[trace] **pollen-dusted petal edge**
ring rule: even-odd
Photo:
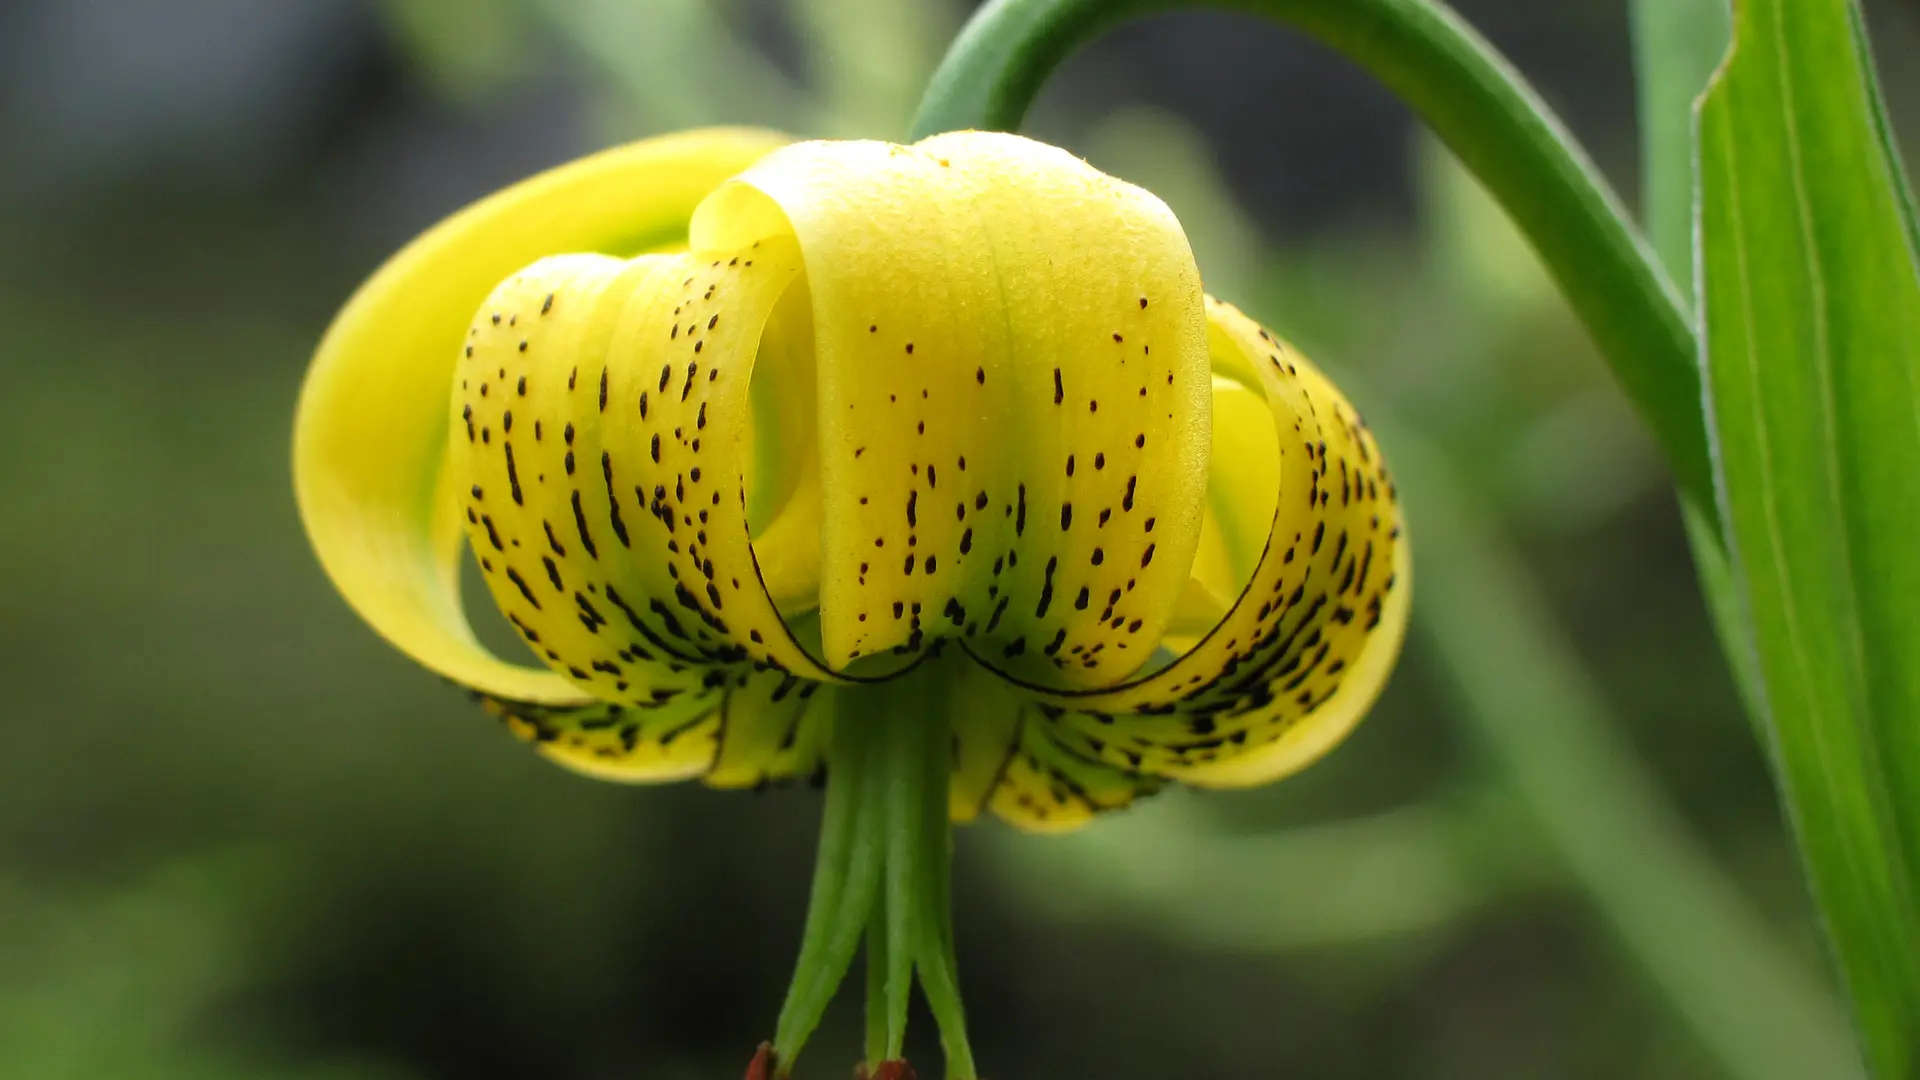
[[[1394,490],[1376,445],[1352,408],[1312,365],[1229,307],[1206,300],[1184,236],[1164,204],[1056,149],[1013,136],[958,132],[913,145],[817,141],[771,151],[767,135],[712,131],[641,144],[539,177],[451,220],[400,255],[355,298],[323,345],[303,400],[296,448],[303,512],[327,570],[370,623],[427,666],[476,690],[511,727],[563,763],[605,778],[750,786],[819,772],[831,736],[833,685],[898,676],[930,658],[969,665],[955,708],[952,816],[964,821],[986,808],[1030,828],[1068,828],[1164,783],[1255,784],[1295,770],[1339,740],[1371,703],[1394,659],[1405,622],[1408,562]],[[462,524],[495,602],[549,670],[506,665],[477,646],[458,609],[454,553]]]

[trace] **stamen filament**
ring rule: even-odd
[[[878,1062],[887,1059],[890,1039],[889,1020],[885,990],[888,971],[888,952],[884,924],[885,896],[879,900],[874,918],[869,921],[866,938],[867,977],[865,1008],[866,1022],[864,1057],[867,1062]]]
[[[940,1030],[949,1080],[976,1080],[976,1071],[966,1035],[954,961],[950,900],[951,827],[948,800],[952,756],[950,712],[954,666],[963,660],[935,656],[907,674],[884,683],[833,689],[834,724],[827,798],[809,915],[796,974],[776,1029],[775,1046],[780,1074],[786,1076],[844,977],[863,934],[866,948],[865,1054],[869,1068],[902,1059],[912,987],[916,973]]]
[[[819,1022],[844,977],[862,937],[878,895],[886,847],[875,834],[878,815],[876,773],[879,725],[858,723],[857,694],[843,687],[825,691],[836,695],[828,705],[836,710],[834,735],[828,757],[828,785],[806,925],[792,983],[776,1025],[774,1048],[781,1076],[786,1075]]]

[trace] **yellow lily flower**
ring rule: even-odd
[[[394,256],[341,311],[315,356],[297,414],[294,467],[302,516],[326,572],[366,622],[426,667],[469,689],[547,757],[595,777],[747,787],[819,773],[835,737],[834,698],[886,680],[925,678],[951,722],[950,817],[964,822],[986,809],[1026,829],[1068,829],[1172,780],[1215,788],[1267,783],[1312,762],[1351,730],[1385,682],[1405,629],[1410,565],[1393,483],[1361,416],[1307,359],[1228,305],[1207,298],[1179,223],[1161,201],[1054,148],[1012,135],[962,132],[901,144],[784,141],[761,131],[709,130],[645,141],[552,170],[457,213]],[[471,546],[497,604],[546,666],[519,665],[487,652],[465,623],[457,582],[462,546]]]

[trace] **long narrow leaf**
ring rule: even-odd
[[[1920,627],[1920,276],[1889,135],[1878,122],[1876,91],[1851,0],[1743,0],[1737,11],[1734,53],[1701,106],[1699,254],[1709,413],[1718,440],[1717,477],[1734,558],[1733,568],[1759,659],[1776,773],[1869,1063],[1883,1079],[1920,1074]]]
[[[1894,173],[1896,193],[1900,198],[1910,244],[1920,252],[1920,211],[1893,130],[1880,83],[1872,64],[1867,63],[1865,73],[1876,130],[1882,144],[1882,149]],[[1856,41],[1856,49],[1862,57],[1871,58],[1872,54],[1864,16],[1856,4],[1850,8],[1851,23]]]

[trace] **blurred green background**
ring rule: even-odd
[[[696,124],[751,121],[818,135],[898,137],[963,0],[7,0],[0,10],[0,622],[0,1078],[733,1078],[770,1027],[798,939],[818,795],[596,785],[547,765],[356,622],[310,558],[289,493],[289,420],[307,356],[332,311],[382,257],[440,215],[506,182],[607,143]],[[1232,17],[1196,14],[1135,25],[1073,61],[1043,98],[1031,130],[1165,196],[1187,224],[1212,289],[1282,328],[1347,386],[1399,464],[1418,556],[1416,635],[1378,712],[1340,752],[1295,782],[1247,794],[1171,793],[1076,836],[1044,840],[988,823],[961,833],[956,918],[977,1051],[993,1078],[1841,1078],[1858,1074],[1763,764],[1701,608],[1674,502],[1654,451],[1577,326],[1498,211],[1382,90],[1297,36]],[[1624,3],[1476,0],[1458,5],[1541,85],[1630,198],[1637,151]],[[1920,122],[1920,72],[1890,60],[1920,50],[1920,5],[1868,4],[1896,114]],[[810,1049],[802,1077],[840,1077],[858,1054],[858,1002],[848,999]],[[916,1057],[937,1060],[924,1019]]]

